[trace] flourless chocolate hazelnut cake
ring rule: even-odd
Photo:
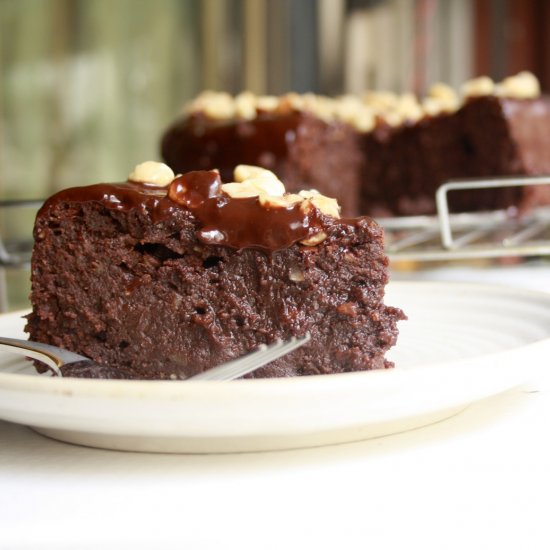
[[[165,133],[161,145],[162,157],[176,172],[219,167],[224,177],[229,177],[236,163],[254,164],[270,169],[290,185],[293,191],[312,187],[340,201],[344,215],[367,214],[377,216],[435,214],[435,191],[445,181],[458,179],[550,174],[550,98],[541,95],[538,80],[530,73],[524,72],[497,83],[484,76],[464,83],[460,94],[445,84],[435,84],[422,100],[413,95],[373,92],[358,96],[331,98],[311,94],[276,97],[256,96],[246,92],[235,97],[222,93],[205,92],[188,105],[185,112]],[[451,211],[479,211],[516,207],[521,210],[534,205],[550,204],[550,191],[546,186],[455,191],[448,196]]]
[[[92,358],[107,376],[147,379],[183,379],[254,350],[258,345],[309,333],[312,339],[300,348],[247,376],[254,377],[277,377],[334,373],[392,367],[384,355],[397,340],[397,322],[405,317],[401,310],[384,304],[384,291],[388,278],[388,261],[383,249],[383,230],[370,218],[340,218],[338,202],[314,191],[289,194],[280,180],[268,170],[242,164],[235,169],[232,182],[223,183],[218,171],[194,171],[176,176],[166,165],[149,162],[138,165],[126,183],[94,185],[63,190],[49,199],[38,213],[34,231],[35,243],[32,260],[32,309],[26,329],[30,339],[59,346]]]

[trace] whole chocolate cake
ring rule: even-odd
[[[49,199],[38,214],[34,231],[35,241],[32,260],[32,309],[26,329],[32,340],[53,344],[83,354],[119,377],[147,379],[182,379],[254,350],[259,344],[311,333],[310,343],[249,375],[255,378],[334,373],[392,367],[383,356],[398,338],[396,324],[405,314],[383,302],[388,275],[382,230],[371,218],[341,219],[337,202],[313,191],[290,194],[273,174],[257,167],[237,166],[232,182],[223,184],[218,171],[194,171],[176,177],[165,164],[145,163],[137,167],[126,183],[95,185],[64,190]]]
[[[445,181],[458,179],[550,174],[550,161],[546,151],[550,146],[550,99],[540,95],[539,83],[532,74],[524,72],[496,84],[485,76],[466,82],[460,95],[444,84],[435,84],[421,102],[413,94],[368,93],[363,98],[347,96],[335,99],[308,94],[301,96],[290,94],[280,97],[257,97],[244,93],[233,98],[227,94],[210,92],[201,95],[189,105],[184,115],[169,128],[163,138],[161,148],[164,159],[175,171],[220,168],[226,178],[238,162],[253,163],[268,168],[287,181],[293,190],[312,187],[339,200],[346,215],[361,213],[378,216],[435,214],[435,191]],[[521,210],[533,205],[550,203],[550,190],[544,186],[461,191],[450,193],[449,202],[452,211],[473,211],[503,209],[514,206]]]

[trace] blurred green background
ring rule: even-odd
[[[193,69],[197,55],[198,29],[195,23],[199,2],[168,0],[143,1],[125,0],[0,0],[0,65],[2,72],[0,91],[0,111],[2,119],[0,150],[0,182],[2,198],[43,197],[62,187],[113,179],[124,179],[130,167],[143,159],[157,156],[159,134],[184,100],[197,92],[199,85],[197,74]]]

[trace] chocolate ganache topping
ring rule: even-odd
[[[313,191],[303,192],[298,195],[284,194],[284,187],[271,172],[253,166],[240,166],[234,171],[242,170],[242,174],[237,183],[223,184],[218,171],[194,171],[174,177],[168,185],[151,184],[144,181],[131,181],[115,184],[100,184],[63,190],[49,199],[41,209],[45,212],[61,202],[100,202],[106,209],[126,211],[137,209],[149,214],[155,223],[160,223],[170,217],[177,208],[190,211],[199,223],[197,238],[205,244],[227,246],[238,249],[247,248],[257,248],[273,252],[299,242],[312,247],[326,238],[325,230],[339,217],[337,202]],[[339,220],[352,226],[355,220]]]

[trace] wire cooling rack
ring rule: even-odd
[[[384,228],[386,236],[386,250],[391,261],[415,261],[420,262],[462,260],[469,259],[550,255],[550,206],[538,207],[518,216],[516,209],[486,212],[450,214],[448,204],[448,194],[456,190],[541,185],[550,185],[550,176],[536,177],[506,178],[456,181],[443,184],[436,193],[437,216],[425,216],[382,218],[377,220]],[[5,239],[0,230],[0,268],[23,268],[29,265],[32,247],[30,227],[25,237]],[[0,214],[28,209],[38,210],[42,200],[21,200],[17,201],[0,201]]]
[[[520,215],[515,207],[505,210],[475,213],[450,214],[448,204],[448,194],[453,191],[469,189],[473,190],[506,187],[550,185],[550,176],[536,177],[509,178],[456,181],[443,184],[436,193],[437,216],[383,218],[376,220],[384,227],[386,238],[386,251],[391,261],[415,261],[420,262],[461,260],[487,258],[543,256],[550,254],[550,206],[534,208]]]

